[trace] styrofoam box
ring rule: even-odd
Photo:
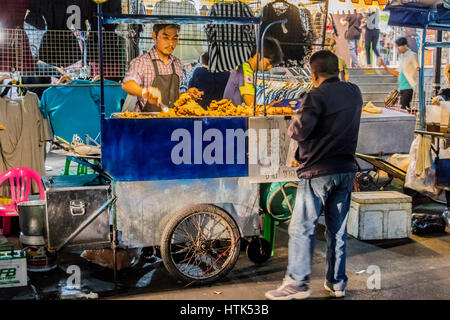
[[[349,234],[360,240],[371,240],[394,239],[406,238],[410,236],[411,230],[412,198],[404,194],[394,191],[378,191],[374,192],[353,192],[351,198],[351,203],[347,225],[348,234]]]

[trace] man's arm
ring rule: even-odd
[[[397,71],[388,67],[387,67],[386,63],[382,60],[380,60],[380,63],[384,68],[387,72],[394,76],[398,77],[400,73]]]
[[[142,94],[143,88],[137,84],[133,79],[122,84],[122,89],[129,94],[135,96],[142,97]]]
[[[320,98],[314,95],[308,94],[303,104],[300,108],[298,114],[294,118],[291,124],[288,129],[288,135],[293,139],[300,142],[305,141],[310,135],[318,123],[319,117],[321,111],[321,107]]]

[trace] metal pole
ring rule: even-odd
[[[104,101],[104,77],[103,54],[103,21],[102,4],[98,2],[97,6],[98,22],[98,28],[99,42],[98,46],[99,52],[99,56],[100,66],[99,64],[100,72],[100,96],[101,116],[101,129],[102,127],[102,123],[104,119],[105,108]]]
[[[435,96],[439,93],[441,86],[441,61],[442,55],[441,57],[442,51],[442,47],[437,47],[435,53],[436,54],[435,59],[434,68],[435,66],[434,79],[434,84],[433,84]],[[442,31],[438,30],[436,34],[436,42],[442,42]]]
[[[325,16],[323,29],[322,38],[322,49],[324,49],[326,33],[327,22],[328,16],[329,4],[329,0],[326,0],[325,9]]]
[[[258,68],[256,68],[254,79],[254,83],[255,93],[254,97],[253,116],[257,115],[256,114],[256,107],[257,99],[256,94],[257,86]],[[260,41],[260,29],[261,25],[259,24],[258,23],[257,30],[257,34],[256,51],[257,53],[261,51],[259,51]],[[259,63],[259,59],[257,54],[256,64],[258,67]]]
[[[275,21],[271,23],[267,26],[263,32],[261,39],[261,59],[263,67],[264,65],[264,51],[263,53],[264,41],[265,35],[268,29],[273,25],[278,23],[282,23],[284,24],[288,22],[288,20],[286,19],[282,19],[284,20]],[[266,100],[265,91],[265,85],[264,70],[262,70],[263,98],[265,99],[263,100],[264,106],[264,116],[266,116],[267,115],[266,110],[266,103],[265,98]],[[258,70],[258,65],[257,63],[256,70]],[[256,91],[255,94],[256,96]]]
[[[421,64],[419,72],[419,99],[420,107],[419,111],[420,119],[419,125],[421,130],[425,130],[425,103],[424,82],[424,74],[425,52],[425,45],[427,33],[428,26],[426,25],[423,30],[421,48]]]

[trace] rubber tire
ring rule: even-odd
[[[257,264],[262,264],[266,262],[271,258],[272,248],[270,244],[266,239],[262,238],[258,239],[259,238],[254,238],[249,244],[246,249],[246,253],[248,258],[254,263]],[[260,248],[260,243],[261,242],[262,249],[262,253],[261,255]]]
[[[226,275],[234,266],[239,258],[240,250],[240,240],[236,241],[232,255],[232,256],[228,264],[214,276],[206,278],[196,278],[187,276],[180,272],[172,260],[170,253],[170,247],[171,237],[175,229],[180,222],[191,215],[201,212],[205,212],[217,215],[224,219],[230,226],[235,239],[236,240],[240,235],[239,228],[234,220],[226,211],[219,207],[211,204],[196,204],[184,208],[171,216],[161,236],[161,255],[164,265],[169,273],[175,278],[185,283],[189,283],[195,281],[196,284],[203,285],[215,282]]]

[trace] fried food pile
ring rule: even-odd
[[[266,106],[266,111],[268,115],[293,115],[294,113],[292,108],[290,107],[272,107]],[[256,111],[256,115],[263,115],[264,113],[264,106],[257,106]],[[253,114],[253,109],[252,112]]]
[[[224,99],[218,101],[213,100],[205,111],[196,101],[205,93],[195,88],[191,88],[186,92],[181,94],[178,100],[174,103],[174,107],[167,112],[162,111],[155,116],[149,115],[144,115],[134,112],[127,111],[117,116],[120,118],[148,118],[157,117],[161,118],[174,117],[202,117],[206,116],[217,117],[240,116],[253,116],[253,107],[245,106],[237,106],[233,105],[232,100]],[[272,107],[266,106],[267,115],[292,115],[293,111],[291,107]],[[256,106],[256,115],[264,115],[264,106]]]
[[[123,113],[118,114],[117,117],[120,118],[151,118],[154,116],[150,115],[144,115],[137,112],[129,112],[128,110]]]
[[[362,108],[362,112],[372,114],[382,114],[383,112],[383,108],[379,107],[377,107],[370,101]]]
[[[202,91],[200,95],[192,95],[186,92],[181,94],[178,100],[174,103],[174,107],[170,108],[168,112],[161,111],[158,115],[157,113],[157,117],[181,117],[200,116],[204,116],[208,115],[206,111],[195,101],[194,97],[198,99],[203,93]]]
[[[249,107],[238,106],[234,106],[231,100],[223,99],[219,101],[213,100],[207,108],[209,117],[210,116],[248,116],[253,115],[253,109]]]

